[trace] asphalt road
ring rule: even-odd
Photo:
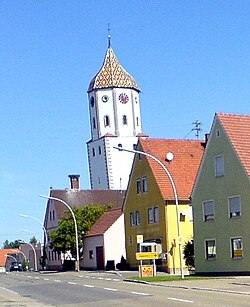
[[[130,306],[186,306],[190,305],[197,306],[250,306],[250,280],[243,279],[205,280],[174,282],[167,282],[157,285],[136,283],[123,280],[129,276],[130,272],[125,276],[121,276],[107,272],[74,272],[43,274],[32,272],[13,272],[8,274],[0,273],[0,306],[25,306],[29,307],[42,306],[56,306],[60,307],[79,306]]]

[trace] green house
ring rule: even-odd
[[[250,115],[241,115],[217,113],[214,118],[210,134],[209,133],[205,152],[192,194],[192,202],[194,217],[195,271],[199,274],[246,274],[250,273],[250,182],[249,178],[250,174]]]

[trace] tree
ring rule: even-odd
[[[65,216],[59,223],[57,230],[50,232],[51,246],[55,251],[60,252],[64,252],[69,249],[74,257],[76,254],[75,228],[74,221],[72,215],[69,211],[65,211]],[[78,231],[78,238],[81,239],[83,233],[87,234],[92,226],[99,217],[106,211],[113,206],[110,204],[105,206],[99,205],[91,205],[91,204],[84,207],[78,207],[73,209],[76,219]],[[79,242],[79,248],[83,245],[82,241]]]
[[[29,243],[36,246],[38,242],[38,241],[34,235],[30,240],[30,242]]]
[[[184,253],[184,257],[186,266],[190,269],[195,267],[194,250],[194,244],[193,239],[192,239],[185,243],[183,253]]]
[[[6,249],[19,248],[20,244],[21,243],[17,240],[13,241],[15,242],[10,242],[7,240],[6,239],[3,245],[3,248]]]

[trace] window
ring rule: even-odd
[[[139,119],[140,118],[136,117],[136,125],[139,126]]]
[[[55,220],[55,211],[53,210],[52,212],[53,220]]]
[[[185,222],[185,217],[187,216],[183,213],[180,213],[180,220],[181,222]]]
[[[205,255],[206,259],[215,259],[216,257],[216,243],[214,239],[210,239],[212,240],[205,240]]]
[[[242,238],[238,237],[239,238],[231,238],[231,246],[232,258],[235,259],[242,259],[243,257],[243,249]]]
[[[142,180],[138,179],[137,178],[136,185],[137,194],[141,194],[142,189],[141,188],[141,181]]]
[[[218,177],[224,176],[224,156],[222,155],[218,155],[220,156],[216,156],[215,159],[215,176]]]
[[[100,156],[102,152],[101,147],[100,145],[99,147],[99,154]]]
[[[93,119],[93,129],[96,129],[96,121],[94,116]]]
[[[89,259],[93,259],[94,257],[93,250],[89,250]]]
[[[153,211],[154,217],[154,223],[159,223],[159,207],[154,207]]]
[[[127,116],[125,115],[123,115],[122,119],[123,125],[127,125],[128,124],[127,121]]]
[[[148,208],[148,223],[151,224],[152,224],[154,219],[153,212],[153,208]]]
[[[136,186],[137,194],[146,193],[148,190],[147,177],[141,177],[143,178],[138,178],[136,182]]]
[[[105,115],[104,118],[104,125],[105,127],[110,126],[110,120],[108,115]]]
[[[95,148],[92,148],[92,154],[94,158],[95,155]]]
[[[52,212],[50,210],[49,214],[50,218],[48,219],[52,220]]]
[[[232,218],[236,218],[241,216],[241,201],[240,196],[233,196],[228,198],[229,211],[229,217]]]
[[[220,136],[220,130],[216,130],[216,137],[219,138]]]
[[[193,210],[191,204],[189,207],[189,221],[192,222],[193,220]]]
[[[149,208],[148,209],[148,223],[151,224],[155,223],[159,223],[159,207],[151,207]]]
[[[135,213],[135,220],[136,226],[139,226],[141,224],[140,213],[141,212],[137,211]]]
[[[203,220],[206,221],[210,220],[214,220],[214,201],[212,200],[208,200],[210,201],[204,201],[203,204]]]
[[[142,180],[142,192],[144,193],[148,191],[147,181],[147,177],[143,177]]]
[[[130,212],[130,226],[134,227],[135,225],[135,212]]]

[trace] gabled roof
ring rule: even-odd
[[[94,77],[91,81],[89,85],[88,92],[90,92],[95,89],[112,88],[130,88],[135,90],[140,91],[139,86],[131,75],[122,67],[114,53],[113,49],[109,46],[107,50],[105,58],[102,66],[98,73]]]
[[[61,199],[67,203],[71,208],[78,207],[83,207],[89,204],[98,205],[107,205],[111,203],[114,205],[112,209],[116,208],[120,208],[122,207],[125,191],[117,190],[81,190],[69,189],[61,190],[51,189],[50,196]],[[62,203],[58,201],[54,201],[54,204],[58,220],[59,220],[63,217],[64,213],[67,209]],[[49,206],[47,205],[45,222],[45,224],[48,218],[48,214]],[[49,200],[47,204],[51,202]]]
[[[11,255],[17,254],[21,252],[17,249],[0,249],[0,267],[5,267],[6,263],[7,257],[6,255],[10,254]]]
[[[216,116],[224,129],[230,140],[232,145],[234,148],[239,158],[246,170],[249,177],[250,175],[250,115],[240,115],[224,113],[216,113]]]
[[[117,220],[122,214],[122,209],[120,208],[118,209],[110,210],[106,212],[103,213],[101,217],[97,220],[90,230],[90,231],[86,236],[86,237],[90,236],[103,235]]]
[[[203,141],[195,140],[160,139],[146,138],[148,139],[139,139],[139,145],[141,146],[141,150],[155,157],[162,162],[169,172],[174,182],[177,192],[178,200],[189,200],[204,151],[204,147],[205,143]],[[147,160],[164,199],[167,200],[175,200],[172,185],[165,171],[160,164],[155,161],[150,157],[146,157]],[[174,158],[170,163],[165,160],[168,152],[173,153]]]

